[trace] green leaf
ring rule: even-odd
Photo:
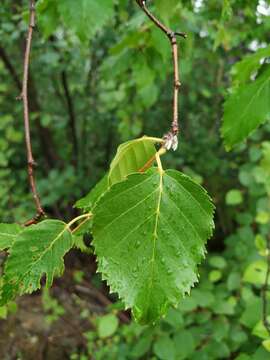
[[[256,222],[260,224],[267,224],[269,222],[270,218],[270,214],[266,211],[259,211],[256,216]]]
[[[260,298],[258,297],[254,297],[256,298],[249,299],[246,306],[245,310],[242,315],[240,319],[240,323],[249,328],[253,328],[256,324],[261,318],[262,310],[262,302]]]
[[[156,153],[155,143],[162,142],[162,139],[151,138],[144,136],[144,137],[126,142],[119,146],[115,157],[112,161],[110,167],[110,172],[104,176],[90,192],[83,198],[74,203],[77,208],[82,209],[87,212],[92,211],[96,204],[108,189],[109,186],[124,180],[129,174],[136,172],[146,164],[148,160],[152,158]]]
[[[59,24],[59,14],[57,8],[57,4],[58,3],[53,0],[39,0],[36,7],[38,20],[39,27],[41,27],[43,33],[46,38],[47,38],[52,34],[53,34]]]
[[[164,317],[164,322],[170,325],[174,328],[176,329],[183,326],[184,322],[183,317],[180,311],[176,309],[172,308],[169,308],[168,312],[165,318]]]
[[[226,300],[217,300],[213,309],[214,313],[219,314],[230,315],[234,314],[235,302],[233,298],[230,298]]]
[[[262,285],[264,284],[267,270],[267,266],[266,262],[262,260],[258,260],[250,264],[245,271],[243,278],[244,281],[249,283]]]
[[[113,314],[108,314],[98,319],[98,334],[100,338],[104,338],[112,336],[116,331],[118,327],[118,322],[119,324],[118,318]]]
[[[84,253],[90,254],[94,253],[93,252],[92,248],[86,245],[84,241],[84,236],[82,235],[74,235],[73,233],[74,248],[78,249],[79,250]],[[88,228],[87,230],[83,230],[84,232],[85,233],[89,231]],[[91,227],[92,229],[92,225],[91,223]]]
[[[241,278],[240,274],[236,272],[233,272],[229,274],[227,281],[227,287],[229,291],[231,291],[239,289],[241,284]]]
[[[225,103],[222,131],[223,137],[228,150],[236,144],[242,141],[254,130],[261,124],[270,119],[270,65],[268,69],[261,74],[256,80],[246,85],[243,85],[236,89],[229,97]]]
[[[252,334],[257,336],[258,337],[262,339],[269,339],[269,334],[265,326],[261,320],[260,320],[253,329]],[[268,320],[269,322],[269,318],[268,316]]]
[[[230,357],[230,351],[227,344],[225,342],[211,341],[205,347],[206,350],[209,355],[209,359],[229,359]]]
[[[253,360],[265,360],[269,358],[269,354],[263,347],[259,347],[257,351],[253,354],[252,359]]]
[[[16,224],[0,224],[0,251],[7,249],[9,249],[12,245],[16,238],[17,234],[19,234],[23,229],[20,225]]]
[[[111,161],[109,176],[109,184],[112,185],[118,182],[123,181],[126,177],[132,173],[138,172],[156,153],[156,149],[154,144],[158,142],[161,143],[163,139],[154,138],[143,136],[141,138],[129,141],[120,145],[118,148],[115,158]]]
[[[114,11],[114,6],[113,1],[109,0],[98,0],[100,1],[92,0],[58,0],[57,4],[59,13],[61,14],[64,22],[67,27],[73,29],[82,40],[86,40],[92,38],[97,31],[101,30],[104,25],[113,19]]]
[[[97,205],[93,220],[94,245],[98,260],[98,270],[110,286],[112,291],[117,292],[127,307],[131,307],[136,319],[144,323],[153,322],[166,312],[168,305],[177,305],[181,296],[189,292],[191,287],[197,280],[197,265],[205,255],[205,243],[212,233],[213,227],[213,206],[209,197],[204,189],[182,173],[172,170],[164,172],[152,167],[146,174],[131,174],[126,181],[116,184],[105,194]]]
[[[144,355],[150,350],[152,342],[152,334],[144,334],[143,336],[138,339],[135,345],[131,351],[131,353],[130,355],[134,358],[138,359],[142,357]]]
[[[243,84],[250,81],[251,77],[262,65],[261,60],[267,57],[270,57],[270,46],[266,47],[258,50],[258,51],[251,55],[247,56],[241,61],[237,62],[234,66],[232,70],[234,84],[235,83]]]
[[[86,196],[76,202],[75,205],[78,209],[82,209],[87,212],[91,211],[102,196],[107,190],[108,188],[108,174],[106,174],[95,186]]]
[[[62,274],[64,267],[64,263],[63,258],[67,251],[69,251],[73,245],[73,240],[71,232],[66,224],[57,220],[46,220],[38,224],[24,229],[17,237],[10,250],[10,254],[5,265],[3,280],[3,284],[1,290],[0,306],[5,304],[12,299],[18,294],[31,293],[40,288],[40,281],[42,276],[46,273],[46,283],[47,287],[51,286],[55,276]]]
[[[242,353],[234,360],[251,360],[251,357],[249,355]]]
[[[190,358],[193,356],[191,356],[196,346],[193,336],[191,332],[186,330],[180,330],[174,337],[175,346],[177,355],[177,359],[183,359]]]
[[[226,204],[229,205],[238,205],[242,203],[243,201],[243,196],[240,190],[234,189],[232,190],[230,190],[226,195]]]
[[[8,313],[8,309],[6,305],[4,306],[0,306],[0,319],[4,319],[4,321],[7,317]]]
[[[267,339],[263,341],[262,344],[265,349],[269,352],[270,352],[270,339]]]
[[[258,250],[259,251],[261,255],[266,255],[267,251],[267,241],[265,237],[260,234],[257,234],[255,238],[255,245]]]
[[[219,269],[224,269],[227,265],[227,263],[225,259],[221,256],[211,256],[209,260],[209,264],[213,267]]]
[[[159,359],[166,360],[174,360],[175,358],[175,345],[172,339],[168,336],[163,336],[156,341],[154,345],[154,351],[155,355],[157,355]]]
[[[215,282],[219,281],[222,277],[222,272],[218,270],[212,270],[209,274],[209,280],[214,283]]]

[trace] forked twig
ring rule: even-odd
[[[26,222],[24,226],[28,226],[37,222],[45,213],[41,205],[40,199],[37,191],[35,179],[34,174],[34,170],[35,162],[33,157],[31,140],[30,127],[29,115],[28,92],[29,67],[30,63],[30,55],[32,42],[33,32],[35,25],[35,0],[30,0],[30,14],[28,30],[26,44],[24,59],[24,64],[23,79],[22,90],[20,98],[23,102],[24,116],[25,140],[27,153],[28,175],[30,185],[37,212],[36,216],[32,219]]]
[[[178,59],[179,55],[178,53],[177,36],[185,38],[188,36],[182,32],[174,31],[167,27],[158,20],[149,10],[146,5],[146,0],[135,0],[139,6],[153,23],[167,36],[169,40],[171,45],[173,58],[174,76],[173,114],[170,132],[164,135],[164,147],[168,150],[172,149],[176,151],[178,144],[179,122],[179,106],[178,102],[179,98],[179,91],[181,84],[179,74],[179,64]]]

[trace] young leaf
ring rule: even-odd
[[[229,148],[242,141],[254,130],[261,124],[270,119],[270,65],[269,68],[265,71],[254,81],[247,85],[242,85],[231,94],[225,104],[222,131],[222,135],[226,145]]]
[[[162,139],[147,137],[145,136],[139,139],[132,140],[122,144],[118,147],[117,153],[114,159],[112,160],[109,174],[106,174],[88,194],[83,198],[77,201],[75,205],[78,208],[87,212],[92,211],[95,206],[111,185],[124,180],[129,175],[134,172],[137,172],[141,168],[155,155],[156,151],[154,144],[158,142],[162,142]]]
[[[205,254],[205,243],[212,233],[213,227],[213,205],[205,190],[186,176],[174,170],[169,170],[165,172],[152,168],[147,173],[130,175],[127,180],[114,185],[102,198],[97,205],[93,220],[93,227],[94,245],[98,260],[98,270],[110,286],[112,291],[117,292],[124,301],[127,307],[131,307],[135,318],[144,323],[153,322],[166,312],[167,307],[171,304],[175,305],[180,301],[180,296],[190,291],[190,287],[197,281],[197,265]]]
[[[119,146],[115,157],[112,161],[110,166],[109,179],[109,185],[112,185],[123,180],[132,173],[137,172],[155,155],[156,149],[154,144],[158,142],[161,143],[163,139],[153,138],[144,136],[138,139],[129,141]]]
[[[10,250],[10,254],[6,262],[3,279],[3,284],[1,289],[0,306],[5,304],[14,298],[17,294],[30,293],[40,288],[40,281],[42,276],[46,273],[46,281],[47,287],[51,287],[54,276],[59,275],[64,271],[64,263],[63,258],[66,253],[73,245],[73,239],[70,231],[66,224],[57,220],[46,220],[38,224],[27,228],[18,234],[16,240],[13,244]]]
[[[19,234],[23,229],[20,225],[16,224],[0,224],[0,251],[7,249],[11,247],[16,238],[17,234]]]

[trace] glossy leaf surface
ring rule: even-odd
[[[10,254],[5,265],[3,280],[3,285],[1,291],[0,305],[2,305],[14,298],[17,294],[30,293],[40,288],[40,281],[43,275],[46,275],[46,286],[51,287],[54,277],[62,274],[64,267],[64,263],[63,258],[66,253],[73,245],[73,241],[71,233],[66,224],[57,220],[46,220],[38,224],[25,229],[18,235],[10,250]]]
[[[186,176],[176,171],[170,170],[163,172],[153,167],[145,174],[134,174],[129,176],[127,180],[113,186],[103,197],[98,204],[93,219],[94,246],[99,262],[98,269],[110,286],[112,291],[117,292],[124,301],[127,307],[131,307],[137,320],[147,323],[155,321],[166,312],[167,307],[172,304],[176,305],[182,296],[190,291],[191,286],[197,281],[197,265],[204,256],[206,240],[211,236],[213,228],[213,206],[205,190]]]
[[[0,251],[7,249],[11,247],[13,243],[16,238],[17,234],[23,229],[22,227],[16,224],[0,224]]]

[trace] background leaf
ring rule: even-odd
[[[263,72],[256,80],[245,86],[241,86],[231,94],[225,103],[223,120],[222,133],[226,146],[229,148],[242,141],[254,130],[261,124],[270,119],[270,67],[268,64],[268,69]]]
[[[233,66],[232,71],[233,77],[233,81],[235,85],[240,84],[244,84],[250,81],[252,76],[262,66],[262,60],[266,58],[270,57],[270,46],[257,50],[254,54],[245,57],[243,60],[238,62]]]
[[[118,322],[119,324],[118,318],[113,314],[109,314],[102,317],[98,320],[98,333],[101,338],[104,338],[112,336],[114,334],[118,327]]]
[[[231,189],[226,195],[226,204],[229,205],[238,205],[242,203],[243,201],[243,196],[240,190],[235,189]]]
[[[110,20],[113,18],[114,11],[113,10],[113,1],[109,0],[75,0],[77,1],[69,0],[58,0],[57,3],[58,10],[61,15],[66,26],[74,30],[77,34],[82,40],[86,40],[90,38],[106,24]]]

